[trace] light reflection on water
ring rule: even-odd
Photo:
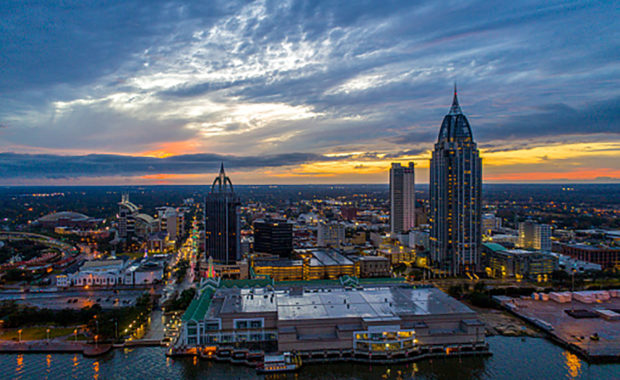
[[[405,379],[557,379],[620,379],[620,364],[589,365],[573,354],[543,339],[527,338],[492,337],[488,340],[495,355],[488,357],[439,358],[412,363],[389,366],[345,363],[337,364],[306,365],[297,373],[257,376],[255,371],[248,367],[205,361],[190,357],[184,358],[165,358],[164,349],[156,347],[118,350],[99,358],[86,358],[80,355],[68,354],[0,354],[0,378],[33,379],[178,379],[232,379],[265,378],[269,380],[308,380],[329,379],[338,380]]]

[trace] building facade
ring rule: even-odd
[[[415,227],[416,218],[415,213],[415,183],[414,162],[409,162],[407,167],[403,167],[400,163],[392,163],[390,171],[390,230],[392,235],[405,233]]]
[[[214,180],[209,193],[205,199],[205,248],[206,254],[204,258],[212,257],[215,262],[222,264],[232,264],[240,259],[240,199],[234,192],[233,186],[231,180],[226,175],[222,164],[218,177]]]
[[[539,224],[532,221],[528,221],[519,223],[519,228],[518,247],[526,249],[530,249],[550,252],[552,250],[551,237],[551,227],[546,224]]]
[[[462,112],[458,102],[456,88],[455,89],[452,107],[443,120],[437,142],[433,151],[430,166],[430,239],[431,265],[442,273],[455,275],[468,271],[478,271],[480,262],[481,226],[481,209],[482,163],[468,120]]]
[[[273,352],[295,352],[303,357],[350,357],[386,363],[392,360],[403,361],[421,354],[432,352],[447,353],[469,350],[473,351],[486,349],[484,324],[477,319],[476,312],[434,287],[417,288],[404,284],[337,286],[314,285],[309,282],[305,285],[287,288],[257,287],[248,289],[217,287],[208,283],[188,308],[182,318],[183,326],[174,347],[177,352],[191,352],[213,347],[222,351],[236,348],[257,348]]]
[[[290,258],[293,247],[293,225],[284,220],[258,220],[253,223],[254,235],[254,251],[259,252],[268,253],[282,257]]]

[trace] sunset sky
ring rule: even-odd
[[[210,184],[223,161],[234,184],[353,183],[387,183],[390,162],[415,161],[417,182],[428,182],[429,157],[443,118],[451,106],[453,83],[458,82],[460,105],[467,116],[482,155],[484,182],[620,182],[620,13],[616,2],[524,1],[272,1],[240,2],[231,0],[182,2],[156,0],[104,2],[38,2],[6,1],[0,2],[0,185],[45,184]]]

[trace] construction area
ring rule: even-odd
[[[495,299],[511,312],[524,319],[548,333],[551,338],[567,346],[588,359],[595,361],[617,361],[620,357],[620,290],[596,291],[535,293],[530,297],[515,298],[496,296]]]

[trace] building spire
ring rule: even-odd
[[[457,89],[456,80],[454,83],[454,91],[453,102],[449,112],[450,115],[453,115],[462,114],[462,111],[459,105],[457,94]]]

